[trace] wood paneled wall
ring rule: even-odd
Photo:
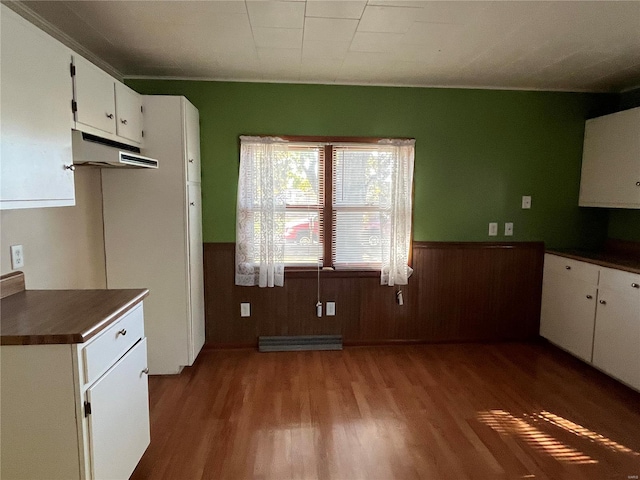
[[[346,345],[415,342],[487,341],[535,338],[538,334],[544,249],[542,242],[510,243],[465,243],[413,242],[413,273],[408,286],[396,287],[381,286],[379,276],[350,277],[341,272],[321,272],[320,289],[322,302],[336,301],[336,316],[318,318],[315,314],[317,291],[316,273],[286,275],[283,288],[238,287],[234,285],[235,243],[205,243],[204,249],[206,329],[208,346],[254,346],[261,335],[291,335],[342,334]],[[240,302],[251,302],[251,317],[240,318]],[[403,289],[404,306],[396,304],[396,290]]]

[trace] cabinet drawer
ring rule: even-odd
[[[83,349],[84,369],[84,383],[87,384],[94,381],[123,355],[140,339],[144,337],[144,331],[143,312],[142,303],[140,305],[125,315],[117,322],[112,325],[103,333],[90,343]]]
[[[600,269],[600,275],[599,286],[628,293],[631,295],[640,293],[640,275],[628,272],[602,267]]]
[[[545,271],[560,273],[563,273],[568,276],[585,282],[590,285],[597,286],[598,284],[599,272],[601,267],[588,263],[575,260],[568,258],[550,254],[545,254],[545,262],[544,267]]]

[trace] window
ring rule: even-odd
[[[380,270],[383,284],[405,283],[411,271],[408,265],[408,252],[410,243],[414,140],[390,140],[306,138],[241,137],[241,160],[238,190],[238,213],[236,251],[236,283],[242,285],[280,286],[284,280],[284,267],[329,266],[339,270]]]

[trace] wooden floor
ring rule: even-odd
[[[150,377],[151,443],[132,479],[330,479],[599,479],[637,479],[640,475],[640,395],[547,344],[518,344],[512,343],[348,348],[341,352],[259,353],[247,350],[202,352],[196,364],[176,377]]]

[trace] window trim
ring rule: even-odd
[[[379,277],[381,269],[364,269],[360,268],[336,270],[332,264],[333,208],[333,164],[332,147],[337,144],[377,144],[382,140],[390,138],[401,140],[413,140],[413,137],[363,137],[327,136],[282,135],[276,134],[272,135],[257,135],[261,137],[276,137],[292,143],[317,143],[324,144],[324,194],[322,210],[323,220],[323,265],[321,271],[321,276],[329,275],[333,277]],[[309,272],[317,272],[317,267],[291,265],[285,267],[285,273],[297,278],[306,278]],[[411,236],[408,257],[408,264],[411,268],[413,261],[414,211],[415,201],[415,174],[412,179],[412,209]],[[324,265],[328,260],[332,265]]]

